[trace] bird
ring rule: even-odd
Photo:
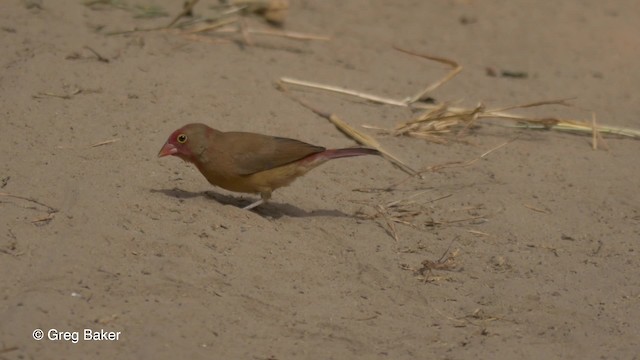
[[[260,194],[260,199],[243,208],[250,210],[270,200],[274,190],[289,185],[297,178],[329,160],[340,158],[367,155],[382,155],[378,150],[365,147],[353,147],[333,149],[312,145],[298,140],[247,132],[225,132],[214,129],[203,123],[190,123],[174,131],[169,137],[158,153],[158,157],[175,156],[195,165],[205,178],[213,185],[235,192]]]

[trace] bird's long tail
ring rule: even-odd
[[[352,148],[330,149],[324,151],[318,154],[319,156],[328,160],[333,159],[345,157],[349,157],[367,155],[376,155],[380,156],[382,154],[378,150],[370,148],[361,148],[356,147]]]
[[[307,168],[306,172],[307,171],[329,160],[340,158],[367,155],[381,155],[381,153],[377,150],[369,148],[365,148],[353,147],[354,148],[331,149],[325,150],[311,155],[307,157],[301,161],[301,165],[303,164]]]
[[[318,152],[307,157],[298,162],[299,165],[296,169],[300,175],[305,173],[318,166],[330,160],[339,158],[360,156],[365,155],[382,155],[379,151],[374,149],[361,147],[352,147],[354,148],[331,149]]]

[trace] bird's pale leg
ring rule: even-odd
[[[260,192],[261,198],[261,199],[243,208],[245,210],[250,210],[258,206],[267,202],[271,197],[271,192],[262,192],[261,194]]]
[[[250,210],[266,202],[262,199],[260,199],[243,208],[245,210]]]

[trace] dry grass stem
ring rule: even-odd
[[[396,244],[396,251],[397,249],[397,245],[399,241],[399,239],[396,228],[394,222],[387,213],[385,208],[381,205],[377,205],[375,208],[378,213],[382,216],[386,223],[389,229],[389,234],[391,235],[394,240]]]
[[[535,119],[513,118],[511,119],[520,120],[527,124],[515,126],[519,128],[534,129],[549,129],[572,132],[593,134],[593,123],[583,121],[568,119],[557,119],[553,118],[545,119]],[[640,139],[640,130],[615,126],[603,125],[596,126],[596,131],[600,133],[605,133],[615,135]]]
[[[597,138],[598,133],[597,128],[595,114],[592,114],[592,148],[593,150],[597,150],[598,146],[597,139],[598,141],[598,136]]]
[[[67,100],[71,99],[74,96],[81,93],[82,89],[79,89],[79,88],[68,94],[57,94],[49,92],[40,92],[36,95],[32,95],[33,98],[42,98],[46,96],[51,97],[55,97]]]
[[[111,32],[106,35],[119,35],[137,32],[160,31],[166,31],[176,29],[183,30],[177,33],[188,40],[212,43],[212,44],[229,43],[229,41],[208,41],[200,37],[190,36],[195,34],[210,33],[218,34],[229,33],[238,33],[245,45],[254,45],[251,35],[277,36],[289,39],[309,41],[313,40],[326,41],[332,39],[328,36],[290,31],[263,29],[253,29],[247,25],[247,14],[257,14],[273,25],[282,25],[286,18],[289,7],[289,0],[236,0],[209,7],[215,11],[215,16],[204,17],[200,16],[181,21],[185,17],[192,15],[194,7],[200,0],[187,0],[184,4],[182,10],[166,26]],[[229,28],[225,26],[235,23],[239,25],[235,28]],[[198,26],[204,21],[208,24]]]
[[[22,200],[36,204],[45,208],[46,208],[48,213],[50,214],[58,212],[59,210],[55,208],[29,197],[25,197],[11,194],[2,192],[0,192],[0,197],[9,197]]]
[[[361,144],[376,149],[388,160],[397,167],[410,175],[414,176],[419,175],[417,171],[413,169],[394,155],[384,149],[378,141],[372,137],[357,130],[347,123],[332,113],[327,119],[342,132],[356,141]]]
[[[423,110],[418,116],[391,129],[387,129],[370,126],[364,126],[398,136],[409,136],[443,144],[449,142],[445,135],[455,134],[458,138],[465,134],[482,120],[493,119],[515,122],[517,127],[532,129],[548,129],[592,134],[596,139],[601,138],[601,133],[612,134],[640,139],[640,130],[610,126],[595,125],[595,120],[589,122],[572,119],[556,118],[552,117],[536,118],[508,112],[512,110],[552,105],[571,106],[567,99],[546,100],[492,109],[488,109],[481,103],[474,108],[455,107],[447,103],[437,104],[429,104],[419,101],[428,93],[436,89],[460,73],[462,68],[457,62],[445,58],[422,54],[396,47],[397,50],[416,56],[446,64],[454,68],[447,75],[418,93],[403,100],[398,100],[336,86],[284,77],[279,80],[283,83],[347,95],[377,103]]]
[[[312,34],[304,33],[289,31],[284,31],[265,29],[248,29],[249,34],[272,36],[276,36],[288,38],[298,40],[307,40],[328,41],[332,39],[331,37],[323,35]]]
[[[438,143],[447,143],[450,139],[443,135],[455,135],[455,138],[459,138],[467,133],[469,129],[474,128],[481,119],[494,119],[515,122],[517,127],[545,129],[593,133],[595,127],[597,134],[602,132],[640,138],[640,131],[629,129],[610,127],[596,126],[592,123],[577,120],[556,118],[532,118],[521,115],[513,114],[503,111],[508,109],[524,108],[547,105],[561,105],[568,106],[567,99],[543,101],[497,109],[487,109],[483,104],[479,104],[475,108],[469,109],[450,106],[446,103],[434,105],[424,104],[424,111],[408,121],[402,123],[391,129],[387,129],[365,125],[366,127],[397,136],[407,136],[424,139]]]
[[[421,171],[421,174],[427,172],[434,172],[449,168],[467,167],[474,164],[480,160],[485,158],[492,153],[505,146],[513,142],[519,138],[517,137],[498,145],[479,156],[473,159],[466,161],[458,161],[450,162],[429,166],[425,170]]]
[[[424,98],[425,96],[453,78],[462,71],[463,68],[456,62],[452,60],[440,57],[417,53],[412,51],[397,47],[393,47],[397,50],[411,55],[446,64],[453,68],[452,70],[441,79],[434,83],[430,85],[413,96],[405,99],[404,102],[407,104],[411,104],[416,102]]]
[[[248,35],[259,35],[272,36],[283,37],[296,40],[308,40],[327,41],[331,40],[331,37],[323,35],[312,34],[289,31],[276,30],[264,29],[254,29],[246,27],[242,30]],[[239,31],[236,29],[224,28],[217,31],[219,33],[234,33]]]
[[[285,83],[329,91],[357,97],[363,99],[378,103],[406,107],[420,100],[428,93],[436,89],[443,84],[450,80],[462,71],[462,67],[452,60],[445,58],[416,53],[399,47],[394,48],[400,51],[412,55],[417,56],[449,65],[454,68],[453,70],[440,80],[428,86],[426,89],[422,90],[415,95],[402,100],[396,100],[362,92],[335,86],[300,80],[284,77],[279,80]]]
[[[490,236],[490,234],[485,232],[474,230],[467,230],[467,232],[475,235],[482,236]]]
[[[328,120],[342,132],[360,144],[376,149],[389,161],[403,171],[413,176],[419,175],[417,171],[413,169],[395,156],[384,149],[378,141],[372,137],[357,130],[340,118],[335,115],[319,110],[304,100],[294,96],[289,91],[285,84],[279,83],[277,88],[290,96],[295,101],[322,117]]]
[[[374,95],[361,92],[340,87],[313,82],[295,79],[287,77],[283,77],[279,79],[281,83],[311,88],[333,92],[352,96],[377,103],[399,106],[407,106],[404,102]]]
[[[452,196],[452,194],[448,194],[431,200],[420,202],[414,201],[417,197],[421,196],[430,191],[431,190],[425,190],[403,198],[385,203],[376,205],[375,208],[379,215],[384,215],[387,222],[391,224],[396,223],[406,225],[415,228],[419,228],[418,217],[430,214],[430,209],[425,206],[425,204],[432,203]],[[429,226],[433,226],[436,222],[430,219],[425,222]],[[443,223],[437,222],[438,225]],[[395,227],[393,227],[393,231],[395,231]]]
[[[31,220],[31,223],[44,223],[53,220],[55,213],[48,213],[47,215],[40,217],[35,218]]]
[[[601,134],[596,123],[596,117],[595,113],[592,113],[592,146],[593,150],[597,150],[599,146],[600,145],[601,145],[603,149],[608,151],[609,149],[608,145],[607,144]]]
[[[482,159],[486,158],[492,153],[513,142],[517,140],[520,137],[516,137],[512,139],[498,145],[485,152],[479,156],[470,160],[464,161],[455,161],[438,164],[429,166],[423,170],[418,173],[421,175],[428,172],[435,172],[440,171],[444,169],[453,168],[465,167],[470,166]],[[393,189],[411,179],[412,177],[407,177],[397,182],[390,185],[385,189]]]
[[[388,202],[386,205],[385,203],[385,207],[390,207],[395,206],[403,202],[406,202],[422,195],[430,191],[431,190],[425,190],[409,196],[405,198],[402,198],[394,201]]]
[[[410,106],[406,102],[376,95],[332,85],[309,81],[296,79],[288,77],[282,77],[278,80],[282,83],[314,89],[337,93],[355,97],[377,103],[397,106],[402,107],[406,107]],[[421,105],[420,103],[415,105]]]
[[[573,98],[564,98],[566,99],[547,100],[541,101],[522,104],[514,105],[506,107],[493,109],[489,112],[496,114],[496,115],[505,114],[505,112],[510,110],[535,107],[547,105],[559,105],[569,107],[573,105],[567,101],[575,99]],[[510,114],[506,114],[508,116]]]
[[[456,223],[465,222],[476,220],[486,220],[485,216],[479,215],[478,216],[474,216],[466,218],[451,220],[446,220],[439,223],[440,224],[452,224]]]
[[[98,61],[108,63],[110,62],[110,60],[102,56],[102,55],[92,48],[88,46],[84,46],[84,48],[85,48],[94,54],[98,60]]]
[[[518,128],[537,129],[545,129],[586,133],[593,133],[593,124],[579,120],[556,118],[533,118],[504,111],[506,109],[526,108],[547,105],[566,105],[566,99],[543,101],[497,109],[487,109],[481,104],[472,109],[460,107],[452,107],[447,104],[435,104],[415,103],[409,104],[404,101],[392,99],[335,86],[285,77],[279,79],[283,83],[343,94],[378,103],[403,107],[411,107],[427,111],[393,129],[387,129],[365,125],[365,127],[393,134],[410,136],[444,144],[449,141],[442,136],[454,133],[459,136],[463,134],[480,120],[485,119],[496,119],[512,121],[523,125],[517,125]],[[640,138],[640,130],[618,127],[601,125],[596,127],[597,132],[636,138]]]
[[[213,30],[215,30],[227,25],[234,23],[238,21],[238,17],[232,17],[234,18],[222,19],[211,24],[206,25],[197,27],[193,29],[186,31],[182,32],[185,34],[193,34],[207,32]]]
[[[523,204],[523,206],[531,210],[542,213],[547,214],[551,214],[551,211],[550,211],[546,209],[539,208],[528,204]]]
[[[117,139],[112,139],[103,141],[90,145],[90,147],[97,147],[114,143],[118,141],[120,141],[120,139],[116,138]]]

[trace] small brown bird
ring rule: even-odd
[[[172,133],[158,154],[159,157],[173,155],[194,164],[210,183],[228,190],[246,193],[260,193],[261,199],[243,208],[251,209],[269,200],[274,190],[289,184],[312,169],[331,159],[364,155],[381,155],[378,150],[367,148],[359,148],[327,149],[292,139],[277,137],[245,132],[222,132],[200,123],[187,124]]]

